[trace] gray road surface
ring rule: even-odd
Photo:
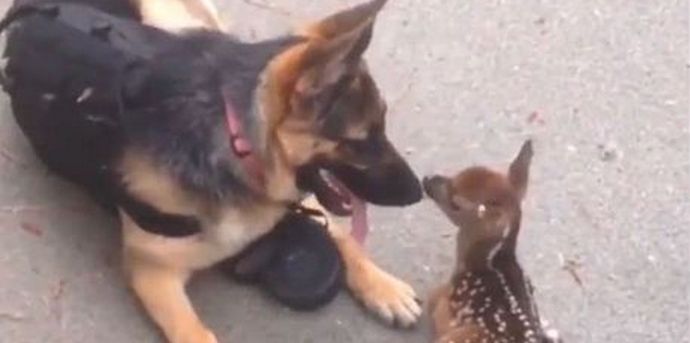
[[[390,105],[389,132],[420,174],[454,171],[474,163],[504,165],[527,136],[536,139],[536,157],[525,213],[520,253],[525,266],[534,279],[543,314],[559,327],[567,342],[666,343],[690,342],[688,331],[689,304],[688,231],[690,225],[688,103],[688,2],[677,0],[639,1],[631,0],[392,0],[380,17],[368,59]],[[14,124],[4,94],[0,102],[0,342],[24,343],[45,342],[81,343],[160,342],[159,337],[127,292],[118,265],[118,237],[114,222],[71,186],[53,177],[38,163]],[[413,331],[396,331],[378,324],[343,293],[333,304],[316,313],[300,314],[284,310],[255,290],[235,285],[211,271],[193,281],[190,292],[199,311],[223,342],[427,342],[427,325]],[[373,211],[374,231],[367,245],[379,264],[410,282],[424,295],[448,274],[452,260],[454,229],[428,201],[403,210],[378,208]],[[260,40],[357,1],[331,0],[223,0],[222,14],[244,38]],[[574,265],[580,285],[564,265]]]

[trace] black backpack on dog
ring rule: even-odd
[[[66,3],[29,3],[11,8],[2,24],[2,30],[9,26],[5,53],[6,63],[3,79],[3,88],[10,95],[13,113],[21,129],[28,137],[35,151],[51,170],[70,180],[82,184],[87,189],[100,189],[99,194],[92,194],[101,202],[106,202],[106,197],[113,197],[105,179],[111,177],[105,167],[116,151],[109,151],[114,144],[97,144],[101,142],[121,139],[119,128],[123,97],[129,89],[135,85],[138,66],[145,63],[155,54],[154,47],[168,44],[173,38],[158,30],[81,5]],[[60,132],[74,133],[67,139]],[[82,163],[86,160],[97,161],[103,159],[100,163]]]

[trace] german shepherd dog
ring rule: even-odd
[[[308,197],[337,216],[349,216],[360,230],[366,228],[364,203],[401,207],[419,201],[423,192],[416,176],[385,135],[385,105],[362,57],[370,42],[376,17],[386,0],[374,0],[327,17],[292,35],[255,43],[243,43],[223,32],[217,13],[208,0],[83,0],[39,1],[17,0],[3,23],[8,26],[4,88],[9,95],[16,120],[41,159],[55,172],[83,187],[100,202],[114,208],[120,218],[125,269],[133,291],[168,340],[174,343],[213,343],[218,340],[197,315],[186,294],[184,286],[193,273],[236,255],[251,243],[269,232],[292,206]],[[338,225],[329,225],[329,232],[343,259],[347,286],[355,297],[385,320],[407,326],[417,323],[421,310],[412,288],[375,265],[348,231]]]

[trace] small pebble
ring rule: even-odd
[[[597,147],[599,152],[599,156],[600,160],[606,162],[610,162],[619,159],[622,155],[621,151],[617,147],[615,143],[610,142],[605,144],[599,144]]]

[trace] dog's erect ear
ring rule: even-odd
[[[369,23],[366,27],[362,27],[355,30],[342,36],[325,41],[312,42],[305,52],[303,58],[301,71],[295,85],[295,91],[298,96],[302,98],[311,98],[334,85],[357,66],[362,54],[366,48],[367,41],[370,39],[371,31],[371,26]]]
[[[331,16],[313,25],[306,30],[309,41],[308,46],[302,57],[300,72],[295,85],[295,95],[301,100],[314,100],[315,96],[330,88],[350,72],[358,68],[362,56],[369,44],[372,36],[375,17],[384,4],[386,0],[375,0]]]
[[[515,160],[511,164],[509,168],[508,178],[514,188],[518,193],[520,198],[524,197],[526,192],[529,176],[529,170],[533,153],[532,140],[527,140],[523,145]]]
[[[369,23],[372,23],[378,13],[388,0],[374,0],[359,5],[332,15],[314,24],[307,27],[303,32],[308,36],[314,38],[318,37],[326,40],[334,38],[353,31]]]

